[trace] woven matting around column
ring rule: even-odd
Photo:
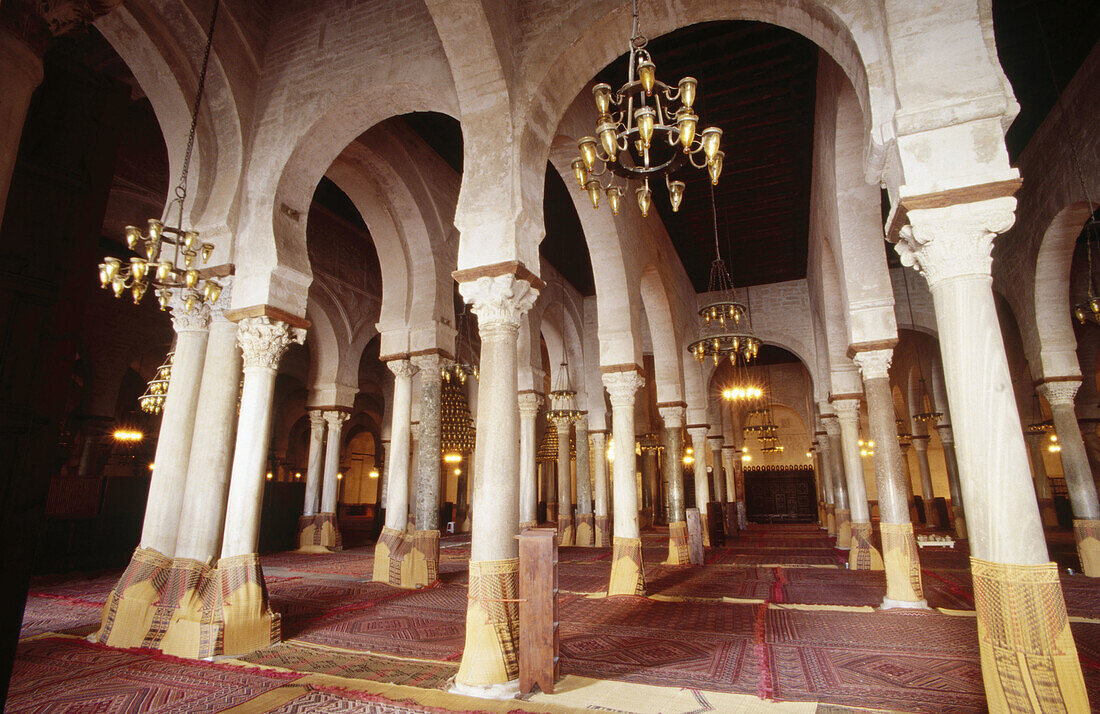
[[[887,588],[886,599],[898,601],[917,602],[924,600],[918,551],[911,523],[896,524],[890,523],[880,523],[880,527]]]
[[[315,516],[314,545],[320,546],[332,550],[342,550],[342,539],[337,524],[336,513],[320,513]]]
[[[836,527],[836,509],[834,504],[826,504],[825,508],[826,516],[826,528],[828,535],[835,536],[837,532]]]
[[[597,515],[595,518],[595,547],[609,547],[611,544],[611,521],[609,516],[605,515],[601,516]]]
[[[608,596],[621,595],[629,595],[646,596],[646,587],[642,557],[641,538],[627,538],[615,537],[613,541],[612,562],[608,592]]]
[[[141,647],[152,626],[157,604],[167,582],[172,559],[152,549],[139,547],[134,552],[129,564],[109,595],[104,607],[100,629],[96,635],[98,642],[114,647],[129,648]]]
[[[884,570],[884,565],[882,557],[872,544],[872,524],[853,522],[849,525],[851,529],[851,548],[849,554],[849,568],[853,570]]]
[[[169,582],[178,579],[180,592],[177,596],[173,595],[174,608],[159,644],[162,651],[175,656],[199,659],[223,654],[222,608],[216,570],[204,563],[189,559],[174,559]],[[162,600],[168,600],[167,594]]]
[[[971,557],[971,564],[983,678],[990,712],[1089,712],[1089,704],[1081,669],[1067,616],[1056,563],[1025,565],[990,562]]]
[[[303,515],[299,517],[298,532],[298,542],[299,550],[306,552],[317,552],[315,543],[316,535],[316,529],[315,525],[316,515]]]
[[[686,565],[690,564],[690,551],[687,524],[684,520],[677,522],[673,522],[669,524],[669,550],[668,557],[664,563],[666,565]]]
[[[592,547],[594,536],[594,518],[592,513],[585,514],[577,514],[574,545],[582,547]]]
[[[559,538],[559,546],[572,546],[574,543],[574,531],[573,522],[570,516],[566,515],[559,515],[557,521],[557,527]]]
[[[466,620],[465,645],[460,666],[455,678],[456,683],[468,686],[485,686],[505,683],[518,678],[518,587],[519,559],[515,558],[496,561],[469,561],[468,606]]]
[[[247,653],[275,644],[281,640],[281,624],[280,615],[272,611],[269,606],[267,590],[257,553],[250,553],[220,559],[217,565],[216,574],[219,585],[224,626],[223,641],[224,654],[231,655]]]
[[[842,549],[847,549],[851,547],[851,532],[850,513],[849,509],[835,508],[836,520],[836,547]]]
[[[1090,577],[1100,577],[1100,520],[1075,519],[1073,523],[1077,548],[1083,574]]]
[[[384,526],[379,536],[375,549],[372,577],[372,581],[386,583],[395,587],[400,587],[401,579],[401,569],[402,549],[405,539],[404,531],[399,530]]]
[[[411,549],[408,555],[411,565],[411,581],[406,586],[416,588],[424,587],[436,582],[438,578],[439,554],[439,545],[440,533],[436,530],[418,530],[411,536]]]

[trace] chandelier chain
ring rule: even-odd
[[[187,194],[187,183],[190,161],[192,156],[201,102],[203,97],[211,52],[215,26],[221,2],[220,0],[215,0],[211,15],[205,48],[199,74],[195,99],[193,106],[188,138],[179,182],[175,189],[175,200],[179,203],[180,220],[182,226],[183,204]]]

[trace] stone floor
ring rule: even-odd
[[[7,711],[279,711],[575,711],[585,709],[631,712],[745,711],[838,711],[853,708],[922,712],[969,712],[985,710],[965,542],[921,551],[924,586],[931,610],[919,612],[878,611],[886,587],[881,573],[848,571],[845,556],[814,526],[753,526],[723,548],[709,548],[704,566],[663,566],[668,535],[660,528],[643,535],[649,597],[604,597],[611,562],[609,549],[562,548],[559,574],[562,681],[555,695],[538,694],[526,702],[508,702],[505,708],[445,692],[463,651],[468,536],[445,536],[441,542],[440,583],[413,593],[370,582],[372,547],[365,545],[326,555],[279,553],[262,558],[272,604],[283,616],[284,643],[249,656],[210,663],[178,660],[147,651],[122,652],[92,645],[79,637],[95,630],[103,602],[118,572],[39,580],[32,587]],[[1062,582],[1091,700],[1100,703],[1100,587],[1082,576],[1066,574]],[[1052,557],[1072,568],[1072,539],[1060,532],[1050,532]]]

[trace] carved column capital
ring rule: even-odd
[[[613,407],[633,407],[635,394],[645,383],[644,378],[636,371],[627,371],[606,373],[602,375],[602,381],[607,391]]]
[[[606,447],[606,432],[602,431],[590,432],[590,436],[593,446],[599,454]]]
[[[306,334],[305,329],[292,327],[287,323],[264,316],[243,318],[238,324],[237,340],[243,354],[243,364],[245,369],[260,367],[275,371],[282,356],[291,344],[303,344]]]
[[[715,438],[713,437],[708,437],[709,427],[702,426],[696,427],[688,427],[688,434],[693,440],[698,439],[702,439]]]
[[[194,307],[188,312],[178,294],[174,294],[171,300],[170,308],[174,330],[178,333],[191,332],[204,332],[209,329],[211,318],[211,309],[205,305]]]
[[[412,356],[409,360],[415,368],[421,372],[421,380],[426,381],[442,381],[442,370],[445,365],[445,360],[440,354],[424,354]]]
[[[983,201],[952,205],[940,208],[915,209],[906,214],[910,223],[900,229],[898,242],[894,245],[903,265],[915,268],[927,279],[930,289],[946,279],[964,277],[991,277],[991,254],[994,237],[1012,227],[1017,200],[1013,197],[1000,197]]]
[[[853,358],[860,370],[863,379],[869,379],[888,378],[893,352],[892,348],[860,352],[856,353]]]
[[[385,363],[388,369],[393,373],[396,378],[410,379],[419,369],[407,359],[393,359]]]
[[[1073,379],[1064,379],[1057,381],[1048,381],[1038,386],[1037,390],[1047,401],[1052,406],[1072,406],[1077,392],[1082,383],[1082,379],[1077,378]]]
[[[917,452],[927,452],[928,448],[929,436],[925,435],[924,436],[914,435],[912,438],[912,445]]]
[[[831,402],[836,412],[836,418],[840,423],[849,422],[856,422],[859,417],[860,399],[839,399]]]
[[[476,280],[459,284],[459,291],[465,301],[471,306],[471,310],[478,318],[479,332],[500,328],[518,330],[521,318],[533,305],[538,295],[538,290],[525,280],[519,279],[509,273],[492,277],[481,277]]]
[[[666,429],[679,429],[683,427],[685,422],[685,408],[681,406],[662,406],[657,409],[664,423]]]
[[[839,421],[835,413],[830,414],[824,414],[821,416],[821,420],[828,436],[832,439],[839,438],[840,432],[840,426]]]
[[[323,428],[325,424],[324,414],[323,410],[317,409],[309,409],[308,414],[312,430],[317,430]]]
[[[339,410],[328,410],[323,413],[323,417],[330,431],[338,432],[342,429],[342,425],[350,418],[350,413]]]
[[[538,411],[543,402],[542,396],[533,392],[525,392],[518,395],[518,405],[521,416],[531,418],[537,416]]]
[[[953,430],[950,424],[943,424],[935,426],[941,441],[945,446],[948,445],[954,444]]]

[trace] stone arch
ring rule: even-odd
[[[654,379],[657,403],[684,402],[683,354],[686,350],[682,343],[665,284],[657,267],[651,262],[641,272],[639,284],[641,297],[649,327],[654,357]]]
[[[1076,240],[1090,215],[1088,202],[1079,201],[1064,207],[1055,214],[1043,233],[1036,258],[1034,281],[1034,327],[1038,341],[1038,354],[1034,354],[1035,345],[1030,346],[1028,357],[1033,364],[1039,365],[1042,376],[1074,376],[1080,371],[1076,355],[1077,344],[1073,329],[1070,287],[1070,274]]]
[[[544,266],[543,273],[548,275],[547,287],[541,292],[535,306],[528,313],[531,324],[535,326],[545,345],[550,361],[548,374],[553,382],[557,377],[557,370],[564,354],[568,355],[570,380],[577,393],[578,408],[587,409],[587,392],[584,377],[584,356],[581,338],[583,321],[580,306],[576,304],[572,291],[564,287],[552,267]],[[563,304],[565,320],[562,324]],[[537,358],[541,363],[541,355]]]

